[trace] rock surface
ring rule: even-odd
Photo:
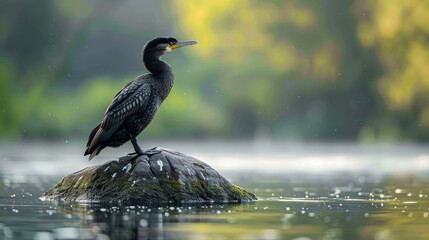
[[[56,185],[44,194],[43,199],[51,201],[106,202],[119,201],[145,203],[203,203],[207,202],[226,203],[234,203],[251,202],[257,199],[255,195],[229,182],[215,170],[203,162],[173,150],[156,148],[160,153],[150,156],[143,155],[138,157],[128,156],[122,157],[116,161],[111,161],[104,164],[90,167],[66,176]]]

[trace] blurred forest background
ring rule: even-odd
[[[287,140],[425,141],[429,140],[429,1],[419,0],[398,1],[390,0],[267,1],[245,0],[206,0],[192,1],[174,0],[80,1],[72,0],[50,1],[0,0],[0,139],[45,138],[86,138],[92,128],[98,124],[112,98],[126,83],[147,72],[141,61],[141,51],[145,42],[157,36],[173,36],[180,40],[196,40],[199,45],[168,54],[162,58],[172,65],[175,73],[175,86],[151,125],[144,134],[145,138],[265,138]]]

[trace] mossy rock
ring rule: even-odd
[[[157,148],[161,152],[150,156],[145,155],[137,157],[125,156],[116,161],[111,161],[101,165],[89,167],[66,176],[56,185],[44,194],[43,199],[50,201],[104,202],[134,202],[143,204],[178,203],[238,203],[251,202],[257,199],[255,195],[229,182],[215,170],[203,162],[173,150]]]

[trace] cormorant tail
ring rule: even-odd
[[[98,154],[101,150],[100,147],[102,146],[99,146],[101,145],[97,146],[97,148],[93,150],[89,157],[89,161],[91,161],[94,157],[98,155]]]
[[[102,136],[105,131],[104,129],[100,128],[100,125],[99,125],[92,131],[88,141],[87,148],[84,154],[85,156],[89,154],[90,154],[89,160],[90,160],[96,156],[101,150],[101,145],[99,141],[100,137]]]
[[[106,142],[112,137],[120,126],[122,122],[120,122],[115,125],[110,128],[110,129],[106,130],[101,127],[101,124],[96,127],[91,133],[87,144],[87,148],[84,155],[86,156],[86,155],[90,154],[89,160],[90,160],[94,157],[99,154],[101,150],[105,148],[107,146]]]
[[[101,125],[101,123],[95,127],[91,132],[88,139],[86,146],[87,147],[89,147],[94,137]],[[87,155],[86,153],[85,151],[85,155]]]

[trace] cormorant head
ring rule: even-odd
[[[164,53],[172,51],[182,47],[196,44],[198,43],[194,41],[190,41],[178,42],[175,38],[169,37],[159,37],[150,41],[145,45],[143,53],[144,57],[154,57],[158,58],[162,56]]]

